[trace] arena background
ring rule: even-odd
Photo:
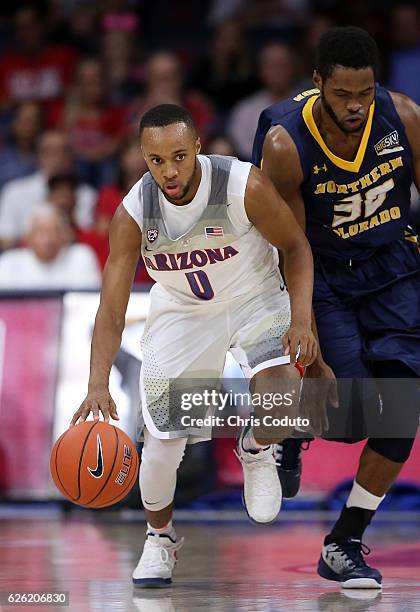
[[[331,25],[354,24],[365,28],[377,39],[381,53],[381,82],[420,101],[420,18],[418,5],[408,2],[277,0],[133,1],[54,0],[32,3],[3,2],[0,8],[0,235],[4,258],[10,247],[25,247],[27,226],[11,233],[14,212],[10,204],[13,183],[41,172],[37,147],[43,134],[51,130],[60,131],[71,145],[72,166],[59,171],[57,177],[69,188],[65,205],[72,227],[72,239],[92,249],[101,269],[106,259],[109,221],[122,196],[146,169],[135,148],[138,120],[142,112],[156,103],[173,102],[184,104],[192,112],[200,132],[204,152],[231,154],[248,160],[258,114],[269,103],[310,86],[315,44],[320,34]],[[48,462],[51,445],[64,430],[86,391],[89,361],[89,343],[99,294],[97,286],[81,292],[87,285],[76,275],[62,287],[29,287],[18,269],[12,284],[0,279],[0,494],[5,515],[32,502],[42,505],[62,503],[49,475]],[[203,512],[227,512],[240,508],[241,468],[232,452],[234,440],[220,439],[190,448],[180,471],[176,507]],[[284,509],[337,509],[354,473],[361,445],[346,446],[316,441],[305,454],[302,493],[296,500],[285,501]],[[139,340],[148,304],[150,281],[143,266],[139,265],[121,350],[111,375],[111,390],[121,415],[120,425],[134,437],[138,402],[137,379],[141,359]],[[419,442],[382,510],[420,510]],[[75,211],[75,192],[82,184],[90,186],[92,197],[80,220]],[[29,209],[41,204],[39,194],[28,190],[24,205]],[[419,227],[419,197],[413,186],[413,225]],[[135,511],[139,504],[135,491],[119,508]]]

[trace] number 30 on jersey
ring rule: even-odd
[[[383,183],[366,191],[363,196],[359,192],[353,195],[345,198],[334,205],[334,218],[332,223],[332,227],[336,227],[344,223],[355,221],[361,218],[367,218],[373,215],[386,199],[387,192],[393,189],[395,181],[391,178]]]

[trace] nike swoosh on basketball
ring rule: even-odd
[[[103,459],[103,454],[100,436],[101,435],[97,434],[97,465],[95,469],[93,469],[89,467],[87,467],[87,469],[91,475],[95,478],[100,478],[103,474],[104,470]]]

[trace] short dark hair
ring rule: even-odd
[[[141,117],[139,129],[139,135],[141,136],[144,129],[148,127],[164,127],[176,123],[184,123],[189,128],[196,133],[196,130],[193,118],[190,112],[183,107],[173,104],[161,104],[150,109]]]
[[[51,191],[57,187],[64,184],[76,189],[78,182],[76,175],[69,173],[61,173],[51,176],[48,180],[48,190]]]
[[[339,65],[348,68],[360,69],[368,67],[372,67],[376,78],[378,69],[379,57],[378,48],[374,39],[370,36],[368,32],[360,28],[351,26],[345,27],[335,27],[330,29],[321,36],[317,47],[316,60],[316,69],[323,80],[330,77],[335,67]]]

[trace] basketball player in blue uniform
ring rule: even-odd
[[[420,188],[420,108],[404,95],[389,92],[375,83],[378,55],[375,41],[363,30],[351,27],[329,29],[320,39],[314,75],[315,88],[269,107],[261,114],[254,144],[253,161],[270,177],[306,232],[314,254],[315,268],[313,309],[321,350],[315,363],[308,368],[308,376],[315,378],[389,379],[404,378],[408,384],[398,386],[399,398],[391,381],[380,389],[384,419],[395,405],[408,416],[410,437],[370,437],[363,450],[353,487],[339,518],[325,539],[317,571],[322,577],[340,582],[347,588],[381,588],[381,573],[364,562],[362,537],[374,514],[410,454],[417,428],[419,400],[417,378],[420,374],[420,258],[418,238],[407,225],[410,201],[410,186],[414,180]],[[278,469],[285,497],[296,495],[300,476],[300,441],[288,439],[282,446],[283,456]]]

